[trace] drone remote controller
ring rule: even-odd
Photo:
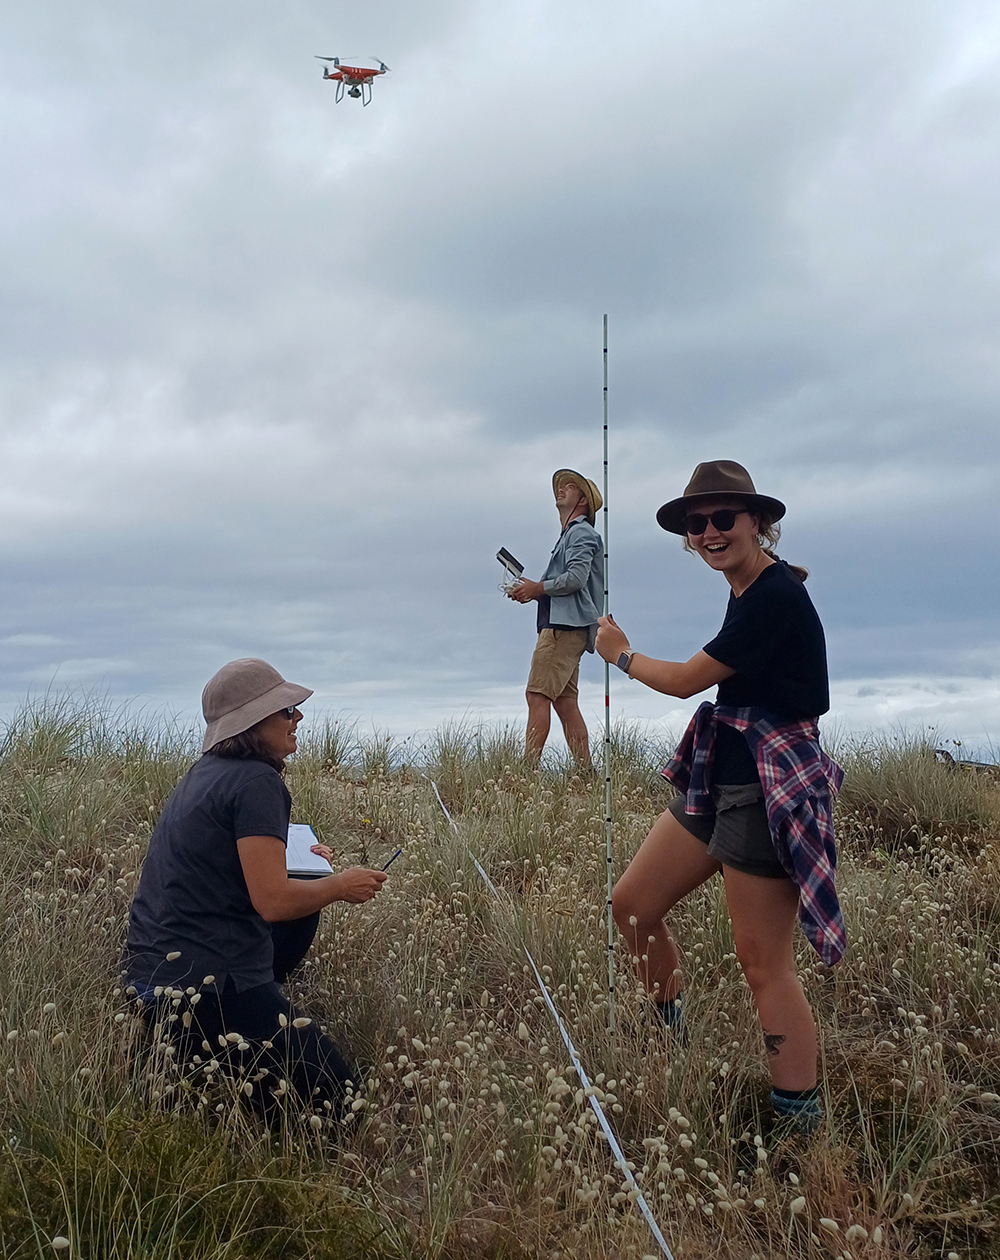
[[[504,568],[505,572],[500,588],[504,592],[510,591],[521,579],[525,567],[505,548],[501,547],[497,554],[497,559]]]

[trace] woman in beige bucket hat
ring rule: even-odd
[[[808,1132],[821,1121],[815,1022],[795,970],[793,940],[796,916],[827,966],[840,959],[846,944],[834,880],[835,860],[831,804],[842,774],[819,746],[817,719],[830,706],[823,628],[803,584],[806,572],[787,565],[773,553],[785,504],[757,492],[747,470],[731,460],[700,463],[682,495],[663,505],[656,514],[661,528],[684,537],[685,547],[726,578],[731,592],[721,632],[686,662],[667,662],[637,653],[611,617],[601,618],[596,650],[606,659],[657,692],[685,698],[718,685],[717,702],[701,704],[664,776],[681,793],[655,823],[613,892],[613,912],[645,985],[668,1026],[682,1028],[680,950],[663,919],[677,902],[721,870],[738,958],[756,1003],[773,1084],[772,1104],[779,1119]]]
[[[311,944],[321,908],[338,900],[357,904],[373,897],[386,879],[384,872],[358,868],[307,881],[288,878],[284,859],[292,797],[282,779],[285,759],[296,751],[300,706],[313,692],[288,681],[263,659],[247,658],[228,663],[207,683],[201,699],[206,725],[202,757],[183,777],[168,800],[153,832],[130,914],[124,961],[128,978],[149,1008],[149,1017],[175,1042],[177,1063],[189,1065],[208,1052],[230,1073],[246,1073],[252,1106],[268,1117],[272,1114],[281,1079],[288,1079],[303,1102],[328,1115],[340,1105],[351,1071],[332,1041],[309,1020],[302,1024],[278,985]],[[242,1035],[236,1046],[226,1038],[233,1031]],[[315,848],[329,859],[334,855],[322,845]]]

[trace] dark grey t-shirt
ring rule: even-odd
[[[261,761],[228,759],[206,754],[189,770],[169,798],[154,830],[130,914],[124,959],[130,980],[146,985],[200,986],[206,975],[214,975],[220,990],[230,975],[239,991],[273,980],[271,926],[253,909],[237,850],[237,839],[253,835],[270,835],[286,843],[292,799],[278,771]],[[166,956],[177,950],[180,957],[168,962]]]

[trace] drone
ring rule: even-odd
[[[339,103],[346,93],[350,98],[361,99],[363,106],[367,106],[372,98],[372,85],[375,77],[385,74],[389,68],[378,58],[369,59],[378,62],[378,69],[344,64],[339,57],[325,57],[316,55],[315,59],[331,62],[333,66],[332,72],[327,66],[323,67],[323,80],[335,80],[337,84],[335,98],[335,102]]]

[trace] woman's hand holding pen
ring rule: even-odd
[[[336,877],[341,885],[341,891],[337,899],[352,904],[360,904],[366,902],[379,892],[388,877],[386,872],[367,868],[355,867],[342,872]],[[334,851],[325,844],[318,843],[311,846],[311,852],[324,858],[332,864],[336,859]],[[390,859],[390,864],[402,850],[398,850],[394,857]]]
[[[353,867],[336,875],[339,885],[337,900],[355,904],[363,903],[371,899],[382,887],[388,877],[385,872],[361,867]]]
[[[615,664],[622,653],[630,650],[629,640],[610,615],[599,617],[598,622],[598,630],[595,647],[599,655],[607,662]]]

